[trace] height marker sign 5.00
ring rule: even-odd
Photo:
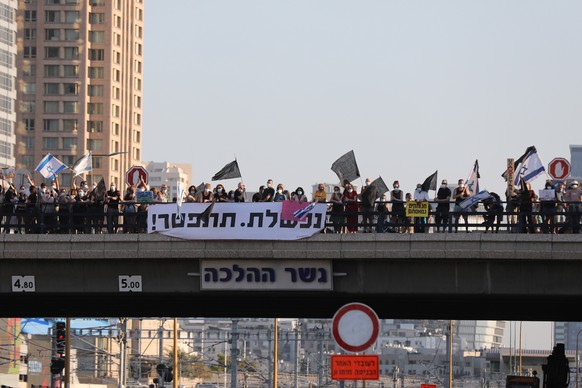
[[[377,314],[367,305],[360,303],[350,303],[341,307],[336,313],[333,318],[332,325],[332,334],[337,344],[343,349],[349,352],[361,352],[367,349],[373,345],[377,339],[379,332],[379,320]]]

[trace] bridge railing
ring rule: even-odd
[[[534,204],[533,210],[519,211],[520,210],[507,211],[503,206],[504,202],[500,203],[502,208],[486,209],[481,205],[466,211],[455,211],[439,212],[436,208],[436,202],[429,207],[428,217],[408,217],[402,208],[393,211],[393,202],[378,202],[374,210],[366,210],[360,207],[353,210],[346,208],[337,209],[329,202],[324,233],[353,233],[357,232],[388,233],[432,233],[479,232],[510,233],[579,233],[581,228],[582,208],[579,203],[564,203],[565,207],[541,208],[539,203]],[[4,204],[0,206],[0,228],[3,233],[58,233],[65,234],[118,233],[147,233],[147,207],[158,205],[154,203],[147,204],[131,202],[125,202],[115,209],[104,204],[85,203],[59,204]]]

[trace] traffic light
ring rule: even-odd
[[[66,324],[63,322],[56,322],[55,338],[57,358],[65,358],[66,340]]]
[[[65,367],[65,360],[62,358],[53,358],[51,361],[50,370],[52,374],[60,374]]]

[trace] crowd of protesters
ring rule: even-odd
[[[465,231],[480,230],[497,232],[505,227],[507,232],[531,233],[581,233],[582,191],[577,181],[571,181],[566,185],[547,181],[544,188],[553,195],[539,199],[529,183],[505,193],[506,200],[502,201],[499,195],[492,192],[489,197],[466,209],[461,207],[461,203],[472,195],[461,178],[452,189],[445,178],[432,198],[420,183],[413,193],[403,193],[398,181],[393,181],[392,189],[382,193],[368,178],[358,193],[350,181],[334,187],[330,195],[322,182],[309,198],[301,186],[290,192],[281,182],[275,186],[270,179],[255,193],[247,198],[245,183],[239,182],[236,189],[228,191],[219,183],[213,188],[210,183],[189,187],[181,199],[183,203],[242,202],[273,202],[286,201],[327,203],[328,207],[328,222],[324,232],[333,233],[428,233],[457,233],[462,220]],[[61,233],[66,234],[139,233],[147,232],[147,207],[160,203],[175,202],[178,198],[169,198],[167,186],[149,187],[143,180],[136,186],[130,186],[123,193],[112,183],[107,190],[103,181],[89,185],[87,181],[73,182],[70,188],[61,188],[57,179],[48,184],[42,183],[38,185],[28,176],[28,184],[17,188],[12,183],[3,182],[0,192],[2,229],[3,233]],[[409,217],[406,213],[406,202],[430,202],[429,217]],[[137,200],[137,194],[148,191],[150,200],[145,203]]]

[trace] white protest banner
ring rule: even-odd
[[[185,203],[181,206],[179,216],[176,204],[160,204],[150,205],[148,212],[148,233],[156,232],[168,236],[186,239],[263,240],[294,240],[309,237],[319,232],[325,227],[326,213],[327,204],[319,203],[308,213],[302,221],[290,221],[281,219],[282,203],[278,202],[269,202],[267,203],[216,203],[206,222],[201,216],[210,204],[204,203]]]

